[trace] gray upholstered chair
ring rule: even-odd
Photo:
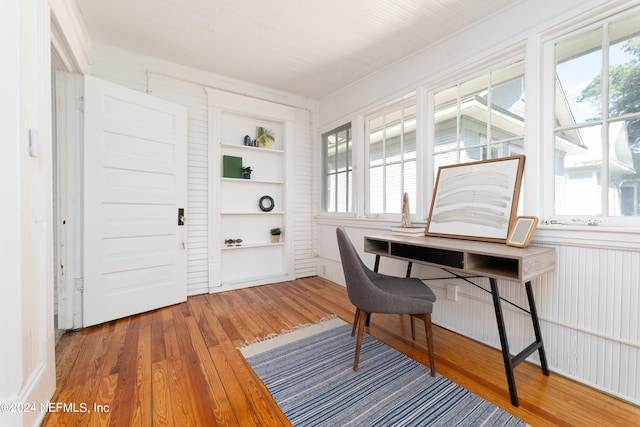
[[[356,308],[356,313],[352,330],[353,337],[357,324],[358,332],[353,370],[357,371],[362,338],[367,315],[373,313],[400,314],[409,314],[412,322],[412,333],[414,340],[413,316],[424,318],[431,376],[435,376],[435,359],[433,349],[433,340],[431,314],[436,297],[432,290],[418,278],[404,278],[389,276],[377,273],[371,270],[363,263],[343,228],[338,226],[336,233],[349,299]]]

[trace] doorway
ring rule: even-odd
[[[54,59],[56,51],[52,49],[52,130],[53,214],[54,228],[53,233],[54,243],[54,326],[57,340],[67,330],[76,329],[82,326],[81,312],[82,272],[80,261],[82,228],[81,217],[82,208],[81,201],[82,182],[80,178],[82,153],[80,141],[82,129],[83,115],[81,102],[82,98],[82,76],[54,68],[59,62]]]

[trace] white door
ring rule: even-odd
[[[186,251],[184,245],[184,226],[179,226],[179,209],[184,209],[186,202],[186,109],[181,106],[86,75],[85,80],[84,202],[84,269],[83,324],[88,326],[173,304],[186,300]]]

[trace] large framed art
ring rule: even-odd
[[[525,155],[509,157],[445,166],[439,168],[425,232],[426,236],[436,236],[505,243],[515,222],[525,160]]]

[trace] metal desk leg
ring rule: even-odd
[[[406,275],[405,277],[409,278],[411,274],[412,268],[412,264],[414,264],[410,261],[409,260],[407,268]]]
[[[525,283],[532,321],[533,326],[536,339],[536,343],[539,347],[538,349],[539,355],[542,371],[544,375],[549,376],[549,371],[545,352],[542,339],[538,316],[531,284],[531,282],[529,281]]]
[[[507,335],[505,325],[500,299],[498,287],[496,279],[490,278],[491,289],[500,339],[507,380],[509,388],[512,406],[519,406],[519,402],[517,392],[514,375],[513,368],[511,361]]]
[[[490,279],[493,300],[501,343],[504,362],[510,393],[511,401],[514,406],[519,406],[519,402],[517,392],[514,375],[514,369],[529,356],[537,350],[539,354],[542,371],[544,375],[549,375],[549,371],[543,344],[539,322],[530,280],[525,284],[530,310],[529,310],[536,340],[515,356],[511,357],[509,349],[508,342],[497,283],[496,279]]]

